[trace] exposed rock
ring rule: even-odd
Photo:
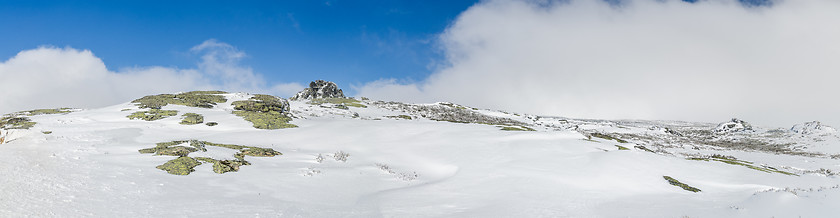
[[[345,98],[342,90],[333,82],[326,81],[322,80],[317,80],[310,83],[309,87],[299,92],[294,96],[289,99],[292,100],[309,100],[319,98]]]
[[[735,118],[732,119],[732,120],[728,122],[720,123],[713,131],[716,133],[729,133],[738,132],[753,131],[751,124],[748,123],[742,120]]]
[[[800,124],[794,125],[790,130],[793,132],[805,135],[829,135],[838,133],[836,129],[832,127],[824,125],[817,121],[811,121],[813,122],[808,122]]]
[[[284,99],[269,95],[260,95],[258,94],[248,100],[233,102],[234,110],[232,113],[243,118],[247,121],[252,122],[254,127],[260,129],[273,129],[292,128],[298,126],[288,123],[292,120],[290,116],[290,104]]]

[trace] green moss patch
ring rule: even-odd
[[[664,179],[670,184],[681,188],[687,191],[695,192],[700,192],[701,190],[697,188],[690,186],[675,179],[669,176],[663,176]]]
[[[232,149],[240,151],[233,155],[234,159],[226,160],[219,160],[206,157],[196,157],[195,160],[202,161],[208,163],[213,163],[213,171],[219,174],[238,171],[240,166],[251,164],[244,159],[245,156],[266,157],[271,157],[283,154],[270,148],[266,148],[229,144],[224,144],[195,140],[179,140],[175,141],[157,143],[153,148],[140,149],[139,152],[144,154],[153,153],[156,155],[179,156],[179,158],[170,161],[165,164],[157,167],[175,175],[188,175],[195,166],[192,166],[192,162],[182,158],[186,157],[193,152],[207,152],[206,146],[211,146]],[[188,146],[183,145],[188,144]]]
[[[510,126],[505,126],[501,128],[501,130],[506,131],[537,131],[533,129],[528,127],[520,126],[516,127]]]
[[[618,145],[614,145],[619,149],[617,150],[631,150],[629,148],[622,146]]]
[[[634,145],[634,148],[642,150],[653,153],[655,153],[654,151],[649,149],[644,146],[640,145],[636,145],[635,147]]]
[[[169,161],[162,165],[157,166],[156,168],[163,170],[171,174],[178,175],[187,175],[194,171],[195,167],[201,164],[200,162],[190,157],[183,156]]]
[[[207,108],[212,108],[218,103],[222,103],[227,102],[227,99],[223,96],[216,94],[222,94],[227,93],[220,91],[194,91],[178,94],[165,94],[145,96],[139,99],[132,101],[132,103],[136,103],[140,108],[145,108],[158,109],[169,104],[174,104],[192,107]]]
[[[132,119],[139,119],[147,121],[153,121],[162,119],[168,117],[177,115],[178,111],[174,110],[165,110],[155,109],[151,109],[147,111],[141,111],[135,112],[127,116],[127,118]]]
[[[385,116],[388,118],[399,119],[412,120],[412,117],[408,115],[397,115],[395,116]]]
[[[10,117],[4,117],[0,118],[0,129],[28,129],[32,127],[37,123],[33,122],[30,118],[26,117],[8,116]]]
[[[315,104],[320,105],[325,103],[329,103],[339,105],[349,106],[350,107],[367,108],[367,105],[362,104],[362,102],[358,100],[351,98],[316,98],[307,103],[311,104]]]
[[[215,126],[219,124],[216,122],[207,122],[209,123],[205,123],[205,125],[210,126]]]
[[[589,134],[593,137],[595,137],[607,140],[614,140],[620,143],[627,143],[629,142],[618,138],[613,137],[609,135],[600,133],[591,133],[593,134]]]
[[[731,156],[727,156],[716,154],[706,157],[695,157],[687,158],[688,160],[709,161],[715,161],[724,163],[732,165],[737,165],[746,167],[752,169],[768,173],[778,173],[787,175],[791,175],[798,176],[798,175],[793,173],[782,171],[772,167],[766,166],[757,166],[752,162],[742,160],[738,160],[737,158]]]
[[[52,114],[65,114],[73,112],[71,108],[57,108],[55,109],[39,109],[27,111],[22,111],[14,113],[14,114],[18,115],[31,116],[41,115]]]
[[[269,95],[256,95],[248,100],[233,102],[234,110],[232,113],[252,123],[254,128],[263,129],[273,129],[292,128],[297,126],[289,123],[292,119],[288,116],[289,104],[285,100]]]
[[[180,124],[185,125],[191,125],[200,124],[204,122],[204,118],[203,115],[194,113],[187,113],[183,115],[182,114],[182,119],[180,123]]]

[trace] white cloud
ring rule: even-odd
[[[201,60],[195,69],[181,69],[153,66],[122,69],[116,72],[108,70],[102,60],[89,51],[70,48],[40,47],[35,49],[22,51],[0,65],[0,113],[5,114],[10,112],[40,108],[71,107],[89,108],[105,106],[129,101],[146,95],[196,90],[220,90],[257,92],[290,96],[288,88],[295,88],[294,83],[277,85],[286,89],[267,86],[261,75],[253,72],[251,68],[242,66],[239,61],[247,55],[228,44],[212,40],[208,40],[190,50],[195,54],[201,56]]]
[[[718,0],[702,1],[693,4],[675,0],[644,0],[626,1],[618,6],[598,1],[496,1],[481,2],[463,12],[440,37],[448,64],[421,83],[400,84],[387,79],[370,83],[358,89],[359,95],[383,99],[409,99],[450,101],[482,107],[498,108],[540,114],[591,118],[672,119],[717,122],[736,116],[761,125],[782,126],[812,120],[820,120],[840,127],[840,100],[835,93],[840,93],[840,60],[840,25],[840,1],[828,0],[777,1],[770,7],[744,7],[735,0]]]

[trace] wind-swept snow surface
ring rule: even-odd
[[[154,121],[132,120],[125,117],[142,109],[131,103],[69,113],[28,116],[36,125],[29,129],[10,129],[11,141],[0,145],[0,216],[119,217],[224,216],[247,217],[679,217],[831,217],[840,214],[840,163],[832,149],[813,149],[840,146],[835,135],[804,135],[788,130],[766,130],[755,126],[753,132],[714,133],[715,124],[648,121],[599,121],[534,116],[471,108],[448,103],[416,105],[358,100],[326,101],[322,103],[290,100],[293,128],[270,130],[253,128],[252,124],[233,114],[231,102],[248,99],[252,94],[221,94],[229,100],[208,109],[171,104],[160,109],[178,111],[178,115]],[[213,164],[203,163],[188,175],[173,175],[155,168],[175,157],[138,153],[140,149],[154,147],[156,143],[178,140],[194,140],[274,149],[283,155],[271,157],[246,156],[249,165],[242,165],[237,172],[215,173]],[[231,158],[238,153],[235,149],[207,146],[207,151],[190,153],[189,157]],[[437,111],[451,111],[447,107],[481,121],[503,120],[498,123],[475,123],[433,115]],[[178,124],[183,113],[202,114],[205,122],[218,122],[218,126]],[[693,193],[669,182],[664,175],[701,191]]]

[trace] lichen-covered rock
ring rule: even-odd
[[[177,115],[178,111],[174,110],[165,110],[155,109],[151,109],[147,111],[141,111],[135,112],[127,116],[127,118],[132,119],[139,119],[147,121],[153,121],[162,119],[168,117]]]
[[[750,124],[745,121],[735,118],[732,119],[732,120],[728,122],[720,123],[713,131],[716,133],[729,133],[740,132],[753,131],[751,124]]]
[[[145,108],[158,109],[169,104],[174,104],[192,107],[211,108],[218,103],[223,103],[227,101],[226,97],[216,94],[222,94],[227,93],[222,91],[194,91],[178,94],[165,94],[145,96],[131,102],[137,104],[141,108]]]
[[[292,128],[298,126],[288,123],[292,120],[289,115],[290,108],[288,102],[284,99],[269,95],[257,95],[247,100],[233,102],[234,110],[232,113],[243,118],[247,121],[253,123],[253,127],[260,129],[273,129]]]
[[[187,113],[183,115],[182,116],[182,120],[180,123],[180,124],[185,125],[191,125],[200,124],[204,122],[204,118],[203,115],[194,113]]]
[[[237,172],[241,166],[246,165],[252,165],[248,162],[243,160],[218,160],[210,158],[204,157],[198,157],[195,159],[209,163],[213,163],[213,171],[218,174],[221,174],[229,172]]]
[[[242,154],[249,156],[266,157],[272,157],[278,155],[282,155],[282,153],[276,151],[270,148],[263,148],[254,147],[243,150],[242,149]]]
[[[4,117],[0,118],[0,129],[28,129],[32,127],[37,123],[30,120],[32,119],[30,119],[26,117],[8,116],[10,117]]]
[[[292,100],[309,100],[319,98],[345,98],[342,90],[333,82],[326,81],[322,80],[317,80],[310,83],[309,87],[299,92],[294,96],[289,99]]]
[[[190,157],[183,156],[176,159],[168,161],[162,165],[157,166],[156,168],[166,171],[171,174],[178,175],[188,175],[193,172],[195,167],[201,164],[200,162]]]

